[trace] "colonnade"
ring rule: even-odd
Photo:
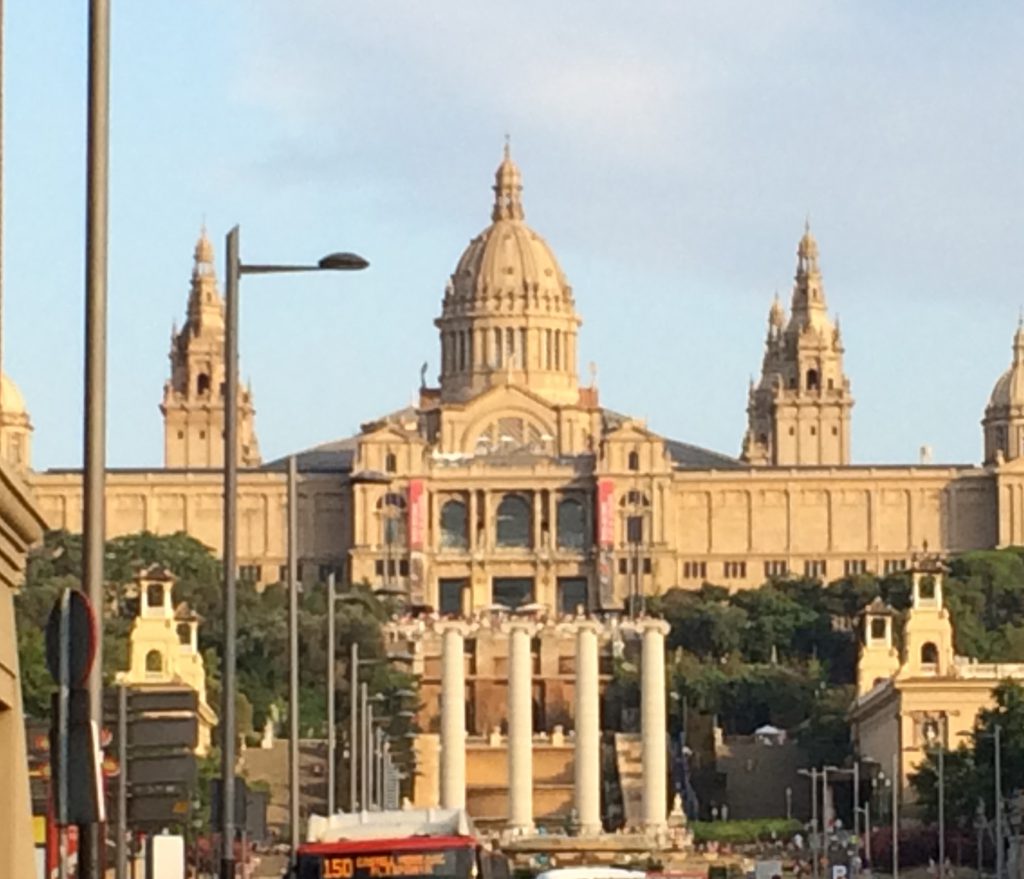
[[[599,654],[605,628],[599,620],[585,619],[568,624],[575,632],[575,706],[574,805],[582,835],[601,834],[601,750]],[[530,835],[534,829],[533,802],[533,664],[531,644],[539,623],[527,618],[512,618],[502,628],[509,638],[508,683],[508,814],[506,830],[514,835]],[[667,719],[665,689],[665,637],[670,627],[661,619],[643,618],[627,624],[641,639],[642,822],[645,833],[659,835],[667,828]],[[466,808],[465,639],[471,628],[464,621],[446,620],[436,626],[442,638],[440,777],[440,805],[444,808]]]

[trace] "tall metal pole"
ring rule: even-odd
[[[358,677],[359,655],[358,642],[352,642],[350,649],[350,681],[349,698],[350,720],[349,775],[349,811],[355,813],[357,804],[357,789],[359,756],[359,686]]]
[[[854,802],[853,819],[853,833],[855,837],[859,837],[860,825],[860,774],[859,769],[860,765],[859,758],[855,757],[853,771],[853,798]]]
[[[1005,859],[1003,829],[1003,807],[1001,757],[1001,728],[997,723],[994,727],[994,745],[995,797],[994,812],[996,827],[995,839],[996,847],[996,879],[1002,879],[1004,872]]]
[[[118,688],[118,765],[119,769],[117,783],[116,879],[127,879],[127,776],[128,772],[127,751],[127,687],[122,681]]]
[[[937,876],[941,879],[945,874],[945,799],[944,776],[945,730],[945,717],[942,717],[942,736],[939,743],[938,764],[938,863]]]
[[[327,702],[328,728],[327,732],[328,764],[327,782],[328,816],[336,813],[336,716],[335,693],[336,636],[335,629],[335,572],[331,571],[328,578],[328,616],[327,637],[328,641],[327,676]]]
[[[106,425],[106,341],[108,252],[109,82],[110,16],[109,0],[89,0],[89,19],[86,214],[84,443],[83,504],[83,584],[102,634],[104,601]],[[100,879],[104,874],[104,832],[101,823],[86,827],[80,842],[80,876],[84,879]],[[103,724],[102,679],[102,638],[97,638],[94,660],[88,680],[90,719],[99,729]]]
[[[870,806],[871,804],[870,799],[865,803],[864,810],[864,823],[865,827],[864,842],[864,849],[865,859],[868,865],[872,865],[871,838],[871,811]]]
[[[817,779],[818,773],[816,768],[810,769],[811,795],[811,842],[812,864],[812,876],[817,879],[819,872],[819,863],[818,852],[819,844],[818,811],[818,789]]]
[[[891,805],[892,819],[892,843],[891,847],[892,855],[892,879],[898,879],[899,875],[899,791],[901,778],[898,753],[893,753],[892,758],[892,801]]]
[[[294,867],[300,842],[299,777],[299,679],[298,656],[298,597],[297,502],[297,472],[296,457],[292,454],[288,459],[287,479],[288,501],[288,576],[289,592],[288,613],[289,647],[289,797],[291,852],[291,861]]]
[[[236,567],[237,471],[238,313],[239,303],[239,229],[236,225],[227,233],[225,250],[226,258],[225,287],[226,300],[225,323],[225,386],[224,475],[223,618],[224,626],[221,714],[221,775],[222,779],[221,830],[221,879],[235,879],[234,841],[235,837],[235,759],[236,737],[235,699],[236,685]]]
[[[369,731],[371,719],[368,698],[368,690],[366,681],[359,684],[360,706],[360,713],[362,725],[360,756],[360,807],[362,811],[369,811],[369,779],[368,775]]]

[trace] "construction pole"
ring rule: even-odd
[[[88,30],[88,70],[85,295],[85,360],[83,490],[83,588],[91,604],[100,636],[96,640],[95,653],[88,681],[90,721],[98,731],[103,725],[102,640],[104,607],[106,420],[109,131],[110,0],[90,0]],[[105,837],[103,823],[96,822],[80,828],[80,879],[100,879],[104,874]]]
[[[116,874],[116,879],[127,879],[127,776],[128,772],[127,749],[127,689],[125,683],[121,682],[118,687],[118,757],[117,802]]]
[[[291,850],[290,859],[294,871],[300,839],[299,776],[299,679],[298,656],[298,600],[297,501],[297,472],[296,457],[292,454],[288,459],[287,480],[288,502],[288,581],[289,589],[288,612],[289,647],[289,813]]]
[[[892,879],[898,879],[899,875],[899,791],[901,780],[899,762],[899,754],[894,753],[892,757],[892,801],[891,805],[892,817]]]
[[[327,734],[328,764],[327,782],[328,786],[328,816],[335,814],[336,808],[336,721],[335,688],[336,640],[335,625],[335,572],[331,571],[328,578],[328,603],[327,612],[328,616],[327,698],[328,729]]]
[[[349,810],[352,814],[356,811],[358,796],[358,776],[359,754],[359,683],[358,679],[359,653],[358,643],[354,641],[350,648],[350,683],[349,698],[350,720],[349,773]]]

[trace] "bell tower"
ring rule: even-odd
[[[853,403],[849,381],[843,370],[843,348],[838,320],[833,324],[828,314],[818,256],[818,245],[808,225],[797,249],[798,260],[789,319],[777,297],[770,310],[761,378],[757,384],[751,383],[748,398],[748,429],[743,443],[742,458],[752,464],[766,466],[842,466],[850,463],[850,422]]]
[[[204,227],[196,244],[186,321],[181,330],[173,327],[170,353],[171,371],[160,408],[164,418],[165,442],[164,465],[169,468],[223,468],[224,395],[225,389],[225,324],[224,305],[217,288],[213,249]],[[251,389],[240,387],[238,397],[238,464],[243,467],[259,466],[261,460],[254,428],[254,412]]]

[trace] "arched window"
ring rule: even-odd
[[[814,369],[809,369],[806,374],[806,386],[807,390],[818,391],[820,386],[820,381],[818,371]]]
[[[466,504],[458,500],[449,500],[442,506],[440,515],[441,545],[442,549],[454,549],[463,550],[468,548],[467,517]]]
[[[932,642],[927,642],[921,646],[921,665],[938,666],[938,650],[936,645]]]
[[[201,396],[209,393],[210,387],[210,376],[205,373],[200,373],[197,378],[197,394]]]
[[[146,672],[151,673],[159,673],[163,671],[163,657],[159,650],[151,650],[146,655],[145,662]]]
[[[177,633],[180,645],[187,645],[191,643],[191,626],[187,623],[180,623],[177,627]]]
[[[531,544],[531,520],[530,505],[527,499],[519,495],[509,494],[504,496],[497,509],[496,526],[496,542],[499,547],[529,548]]]
[[[634,450],[629,453],[628,458],[628,469],[631,471],[638,471],[640,468],[640,461],[638,452]]]
[[[559,548],[570,549],[583,549],[587,543],[586,512],[583,504],[575,498],[566,498],[559,502],[557,508],[557,544]]]
[[[146,595],[146,603],[148,607],[157,609],[162,607],[164,598],[164,592],[162,584],[158,583],[151,583],[147,586]]]
[[[396,472],[397,468],[397,459],[395,453],[387,453],[385,457],[385,470],[390,473]]]

